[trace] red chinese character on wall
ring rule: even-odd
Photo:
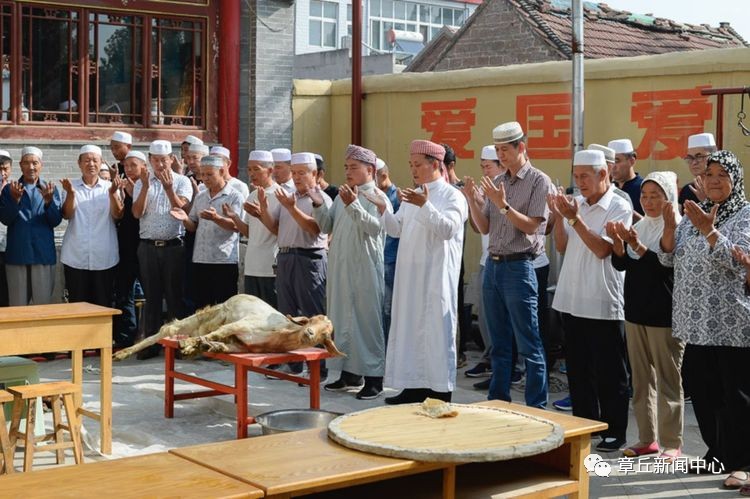
[[[684,156],[687,146],[687,140],[690,135],[704,132],[705,121],[711,119],[713,112],[713,106],[708,97],[700,95],[701,87],[691,89],[672,90],[648,92],[634,92],[632,96],[631,121],[637,124],[639,128],[645,129],[645,133],[636,151],[639,158],[651,157],[656,160],[667,160]]]
[[[421,128],[432,134],[430,141],[447,144],[454,149],[457,158],[468,159],[474,159],[474,151],[465,149],[471,138],[471,128],[475,125],[476,117],[474,110],[476,103],[476,97],[458,101],[447,101],[425,102],[421,104],[422,115],[421,122]]]
[[[560,94],[518,95],[516,101],[516,118],[528,135],[528,146],[531,156],[538,159],[569,159],[571,155],[571,137],[570,133],[571,121],[571,93],[558,93]]]

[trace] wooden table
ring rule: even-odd
[[[79,408],[79,414],[99,421],[101,430],[101,453],[111,454],[111,414],[112,396],[111,389],[112,367],[112,316],[120,314],[119,310],[98,306],[84,302],[0,308],[0,356],[68,351],[72,352],[72,382],[81,386],[83,381],[83,350],[100,349],[100,413]],[[76,402],[80,407],[82,399],[78,395]]]
[[[175,353],[179,348],[179,340],[168,338],[159,341],[165,348],[165,418],[174,418],[174,401],[222,395],[233,395],[236,406],[237,438],[247,438],[247,425],[255,423],[255,418],[247,414],[248,396],[247,372],[251,371],[308,386],[309,390],[310,409],[320,409],[320,361],[333,356],[323,348],[307,348],[284,353],[262,353],[224,354],[203,352],[203,356],[220,360],[232,364],[235,371],[234,385],[226,385],[175,370]],[[280,372],[262,367],[273,364],[283,364],[291,362],[307,362],[309,378]],[[173,393],[175,378],[208,388],[209,390],[177,394]]]
[[[263,491],[249,485],[167,453],[149,455],[71,466],[67,466],[10,475],[0,477],[0,496],[11,498],[40,499],[44,498],[53,499],[67,498],[76,499],[84,497],[98,498],[107,497],[122,498],[173,497],[202,499],[207,498],[263,498]]]
[[[549,411],[544,411],[498,401],[488,401],[480,404],[505,408],[546,418],[560,424],[564,429],[565,438],[563,446],[543,454],[518,460],[457,465],[448,463],[428,463],[383,457],[347,449],[329,440],[326,430],[310,430],[228,442],[173,449],[174,454],[263,490],[267,497],[284,498],[323,493],[319,497],[407,497],[411,498],[498,497],[553,497],[567,494],[571,498],[588,498],[589,478],[582,461],[589,452],[591,433],[606,429],[606,424]]]

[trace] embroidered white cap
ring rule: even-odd
[[[22,149],[21,154],[21,158],[22,158],[27,155],[33,155],[37,156],[38,159],[43,159],[43,152],[38,148],[34,146],[27,146],[23,148]]]
[[[200,143],[202,144],[191,144],[188,149],[189,152],[195,153],[199,153],[205,156],[205,155],[209,155],[210,151],[209,147],[207,145]]]
[[[291,150],[284,148],[276,148],[269,151],[272,153],[273,161],[276,162],[287,162],[291,161]]]
[[[592,143],[586,148],[589,150],[596,150],[600,151],[604,154],[606,162],[615,163],[615,150],[609,147],[600,144]]]
[[[616,154],[630,154],[634,152],[634,148],[630,139],[616,139],[618,140],[613,140],[608,143],[608,147],[614,150]]]
[[[129,151],[125,157],[125,159],[132,158],[130,157],[136,158],[140,160],[145,163],[147,163],[147,159],[145,155],[142,152],[138,151]]]
[[[153,155],[167,155],[172,154],[172,146],[170,142],[165,140],[155,140],[150,144],[149,149],[149,153]]]
[[[187,143],[193,145],[202,145],[203,141],[199,138],[192,135],[187,135],[182,142],[183,143]]]
[[[575,166],[606,166],[606,162],[604,154],[602,151],[594,150],[582,150],[575,153],[573,164]]]
[[[317,170],[317,165],[315,159],[314,154],[309,152],[293,153],[291,159],[291,165],[307,165],[310,170]]]
[[[217,155],[222,156],[228,160],[230,160],[231,159],[230,150],[222,146],[214,146],[210,148],[210,154],[213,155]]]
[[[493,129],[493,143],[498,144],[509,143],[523,138],[524,133],[520,123],[513,121],[514,122],[509,122],[499,125]]]
[[[12,159],[11,155],[10,154],[7,150],[4,150],[0,149],[0,157],[9,158],[7,159]]]
[[[487,145],[482,148],[480,159],[483,160],[488,160],[499,161],[496,150],[494,145]]]
[[[213,155],[204,156],[201,160],[201,166],[207,166],[215,168],[221,168],[225,166],[224,159],[217,155]]]
[[[716,147],[715,140],[713,134],[709,133],[702,133],[689,136],[688,141],[688,148],[707,147]]]
[[[132,135],[128,133],[120,131],[115,131],[111,137],[111,141],[114,141],[123,143],[128,144],[132,144]]]
[[[378,158],[376,158],[376,171],[379,171],[388,165],[382,160],[383,159]]]
[[[100,157],[102,156],[102,152],[101,148],[95,145],[88,144],[81,147],[79,151],[79,156],[83,154],[89,153],[93,153],[99,155]]]
[[[254,150],[249,153],[248,161],[271,162],[275,161],[272,154],[270,151],[262,150]]]

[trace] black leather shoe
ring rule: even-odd
[[[388,397],[384,399],[385,403],[389,405],[396,405],[421,402],[426,398],[426,395],[429,390],[425,389],[405,389],[399,394],[392,397]]]
[[[488,390],[490,385],[490,378],[488,378],[484,380],[473,384],[473,388],[477,390]]]
[[[371,400],[377,398],[382,392],[382,387],[381,389],[371,384],[365,384],[363,388],[356,394],[356,398],[362,400]]]
[[[363,386],[361,380],[355,384],[350,383],[342,377],[333,383],[327,384],[323,387],[326,391],[337,392],[341,392],[360,388]]]

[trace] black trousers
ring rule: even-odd
[[[121,253],[121,259],[115,269],[114,291],[115,303],[115,307],[121,310],[122,314],[118,316],[113,317],[113,338],[115,345],[125,347],[133,345],[137,336],[137,320],[134,301],[134,286],[135,282],[138,277],[138,266],[137,259],[133,258],[123,259]]]
[[[562,317],[565,339],[564,348],[566,353],[569,386],[574,416],[603,421],[610,426],[603,432],[603,436],[625,439],[628,421],[628,376],[626,366],[626,349],[624,340],[623,321],[587,319],[564,313]]]
[[[115,266],[109,269],[96,271],[88,270],[83,270],[64,265],[65,286],[68,292],[68,302],[87,302],[102,306],[111,307],[113,299],[114,273]]]
[[[184,272],[184,248],[180,246],[157,247],[142,241],[138,248],[138,257],[141,282],[146,300],[145,309],[145,333],[147,337],[157,332],[163,323],[162,316],[162,301],[166,301],[167,308],[165,320],[169,321],[183,317],[183,307],[182,296]]]
[[[237,294],[238,274],[238,264],[215,264],[193,263],[193,277],[195,284],[194,294],[196,309],[220,303]]]
[[[708,448],[706,460],[710,462],[715,458],[723,463],[727,472],[750,467],[750,432],[747,427],[750,422],[750,348],[715,346],[706,346],[687,344],[683,360],[683,375],[691,393],[693,407],[702,437]]]
[[[276,281],[276,277],[269,277],[247,276],[244,276],[244,292],[257,297],[263,300],[274,308],[277,308]]]

